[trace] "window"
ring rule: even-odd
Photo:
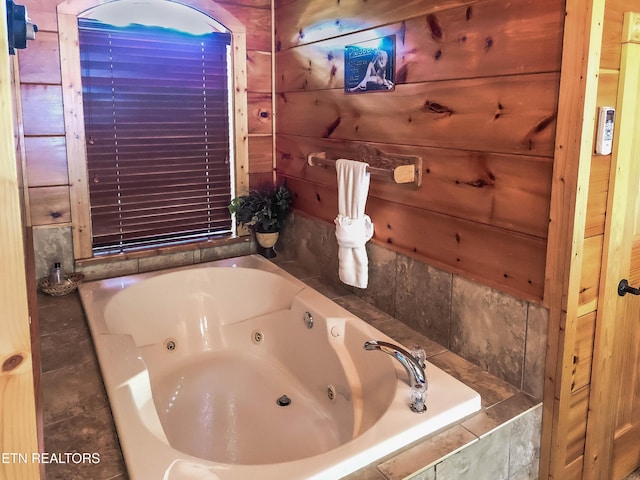
[[[71,88],[63,89],[74,228],[74,254],[77,260],[105,252],[122,251],[208,238],[232,233],[233,224],[227,206],[234,191],[242,191],[246,184],[246,97],[242,76],[235,73],[245,60],[244,31],[235,19],[213,3],[207,3],[208,13],[216,15],[221,24],[230,25],[234,30],[192,34],[138,23],[116,26],[86,14],[88,0],[83,8],[66,2],[58,7],[60,27],[74,23],[80,46],[74,49],[73,34],[60,39],[64,85],[82,84],[81,97]]]
[[[216,32],[200,35],[193,35],[164,28],[139,25],[120,27],[89,19],[79,19],[79,31],[88,175],[94,252],[132,249],[170,242],[188,241],[231,232],[232,222],[227,206],[231,198],[228,74],[230,34]]]

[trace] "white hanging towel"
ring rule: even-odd
[[[366,170],[369,164],[352,160],[338,159],[336,163],[338,192],[338,215],[334,221],[336,225],[336,236],[338,244],[339,278],[343,283],[360,288],[366,288],[368,283],[368,260],[365,245],[373,236],[374,227],[370,217],[364,213],[370,182],[370,175]]]

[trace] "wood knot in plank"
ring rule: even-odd
[[[429,113],[433,113],[438,114],[445,116],[451,116],[454,112],[453,110],[445,106],[438,103],[427,100],[424,104],[422,109]]]
[[[341,117],[338,116],[332,123],[328,126],[323,135],[323,138],[327,138],[330,137],[339,125],[341,121]]]
[[[538,133],[542,131],[548,127],[555,119],[556,115],[554,112],[553,114],[540,121],[533,129],[533,133]]]
[[[468,185],[477,188],[481,188],[490,185],[492,185],[496,182],[492,182],[485,180],[487,179],[479,178],[473,181],[465,182]]]
[[[431,35],[434,40],[441,40],[443,36],[442,30],[437,17],[435,14],[428,14],[426,18],[427,24],[430,31]]]
[[[11,371],[18,367],[22,362],[24,358],[22,354],[14,354],[5,360],[2,365],[2,371],[7,372]]]
[[[551,126],[554,122],[556,118],[556,112],[543,119],[536,124],[528,133],[524,139],[522,143],[524,147],[530,150],[534,149],[534,144],[533,140],[534,136],[540,133]]]

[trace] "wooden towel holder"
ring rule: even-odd
[[[400,184],[410,184],[417,187],[421,185],[422,177],[422,161],[421,157],[417,156],[394,154],[387,154],[370,145],[362,145],[358,148],[355,160],[365,162],[369,164],[367,171],[370,173],[371,177]],[[307,154],[307,161],[308,165],[313,166],[327,167],[335,168],[336,159],[327,158],[327,152],[317,152]]]

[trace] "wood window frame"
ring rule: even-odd
[[[57,6],[64,115],[69,182],[74,256],[76,260],[93,258],[86,151],[80,61],[78,25],[77,17],[87,10],[106,3],[106,0],[67,0]],[[242,23],[222,7],[206,0],[180,0],[180,4],[193,8],[211,17],[226,27],[231,33],[232,100],[233,104],[233,135],[235,194],[244,194],[248,189],[248,128],[246,42],[246,29]]]

